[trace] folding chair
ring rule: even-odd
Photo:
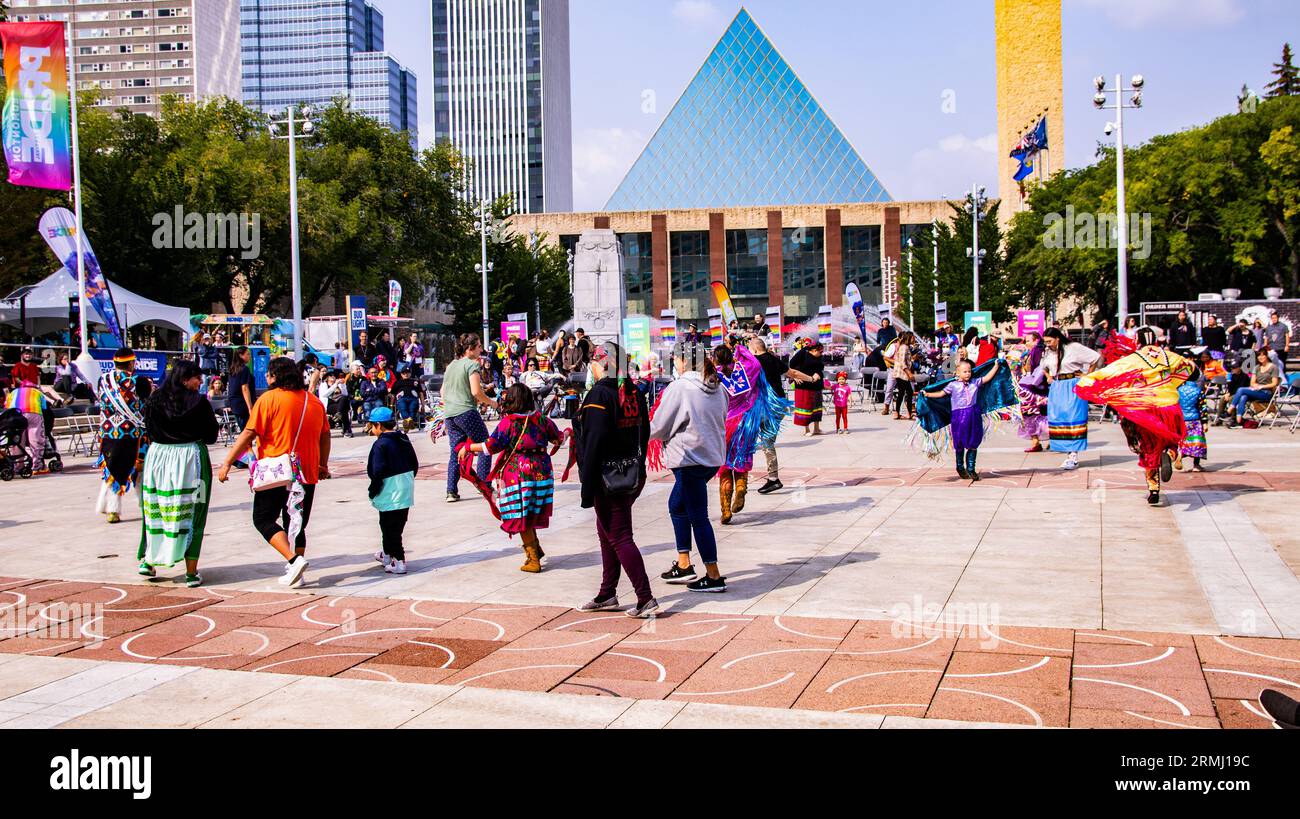
[[[1270,429],[1277,424],[1278,419],[1282,417],[1286,408],[1293,408],[1300,418],[1300,373],[1288,375],[1286,384],[1275,392],[1269,406],[1274,413],[1270,423]],[[1292,421],[1291,430],[1294,431],[1296,421]]]

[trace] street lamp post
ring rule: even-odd
[[[296,112],[296,106],[289,105],[283,119],[271,119],[271,132],[274,137],[288,139],[289,153],[290,231],[292,308],[293,314],[293,353],[296,358],[301,359],[303,355],[303,322],[299,246],[298,193],[296,159],[296,139],[302,136],[309,136],[314,130],[311,107],[306,105]],[[276,129],[285,125],[286,133],[282,137]],[[301,114],[301,119],[295,119],[295,113]]]
[[[540,298],[538,287],[537,262],[538,262],[541,243],[541,236],[535,231],[531,231],[529,238],[529,245],[534,263],[533,267],[534,309],[535,329],[539,332],[541,331],[540,310]]]
[[[985,194],[985,187],[973,185],[966,207],[967,212],[972,215],[972,246],[967,248],[967,256],[973,260],[973,311],[979,312],[980,308],[979,276],[980,266],[986,255],[986,251],[980,249],[978,231],[980,223],[985,217],[982,211],[988,200]]]
[[[910,235],[907,242],[908,252],[908,306],[909,310],[908,317],[908,326],[909,330],[914,330],[915,325],[914,318],[914,291],[913,258],[914,240]]]
[[[933,261],[932,273],[933,295],[933,308],[935,320],[937,326],[938,286],[938,280],[939,254],[937,237],[938,225],[938,219],[932,221],[932,239]]]
[[[481,263],[474,265],[475,272],[481,274],[482,314],[482,341],[485,346],[488,342],[489,334],[488,274],[493,271],[493,264],[487,261],[487,240],[488,234],[492,229],[492,215],[486,202],[481,202],[477,221],[474,228],[480,232],[481,242]]]
[[[1114,89],[1107,89],[1105,78],[1100,75],[1093,80],[1096,92],[1093,98],[1094,106],[1099,109],[1115,109],[1116,121],[1107,123],[1105,131],[1108,136],[1112,131],[1116,134],[1117,218],[1117,301],[1118,327],[1123,328],[1128,314],[1128,276],[1127,261],[1128,223],[1126,209],[1123,130],[1123,109],[1128,108],[1140,108],[1142,104],[1143,75],[1134,75],[1130,81],[1130,89],[1123,88],[1121,75],[1116,73]],[[1114,103],[1109,103],[1108,93],[1115,93]],[[1126,102],[1124,94],[1132,95]]]

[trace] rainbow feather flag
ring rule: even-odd
[[[21,23],[0,23],[0,43],[3,47],[3,62],[7,93],[0,117],[0,138],[11,184],[53,190],[71,190],[72,184],[70,105],[65,51],[64,22],[25,22]]]

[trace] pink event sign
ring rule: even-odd
[[[1017,315],[1017,335],[1022,338],[1026,337],[1028,333],[1042,333],[1046,328],[1046,313],[1042,310],[1018,310]]]

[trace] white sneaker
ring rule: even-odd
[[[1077,469],[1078,465],[1077,459],[1073,456],[1069,456],[1063,463],[1061,468],[1065,470],[1072,470]]]
[[[301,580],[304,572],[309,564],[305,556],[296,556],[293,560],[288,563],[283,576],[280,580],[280,584],[295,587]]]
[[[407,574],[406,562],[403,560],[394,560],[385,564],[385,569],[386,573],[401,575]]]
[[[389,556],[381,550],[374,552],[373,559],[380,563],[386,568],[387,568],[390,562]]]

